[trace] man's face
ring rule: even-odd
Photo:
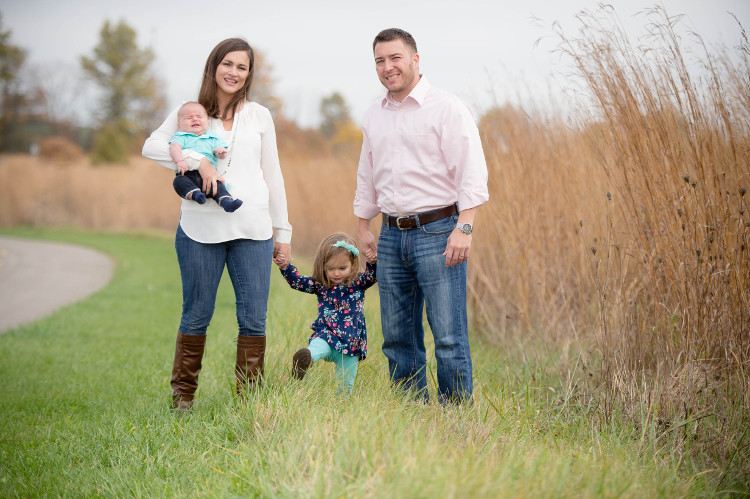
[[[390,41],[377,43],[374,50],[374,55],[378,77],[383,85],[388,89],[395,100],[401,102],[412,90],[419,80],[418,68],[419,54],[413,53],[400,38]]]

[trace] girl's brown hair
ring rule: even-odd
[[[221,42],[213,49],[206,62],[198,100],[206,109],[210,117],[217,118],[219,114],[227,116],[231,110],[232,114],[241,102],[247,99],[251,86],[254,73],[254,52],[248,42],[240,38],[230,38]],[[243,87],[234,94],[225,109],[220,109],[217,96],[218,88],[216,81],[216,71],[218,66],[224,59],[228,53],[238,51],[246,52],[249,60],[248,76]]]
[[[352,264],[352,269],[350,274],[345,280],[346,285],[351,283],[360,271],[359,258],[347,249],[339,246],[334,246],[335,243],[342,241],[356,247],[356,243],[352,237],[345,233],[341,232],[337,232],[330,235],[321,242],[316,253],[313,272],[313,279],[328,289],[334,286],[328,279],[325,271],[326,265],[331,259],[343,254],[349,258]]]

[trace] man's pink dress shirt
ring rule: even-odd
[[[363,144],[359,165],[354,210],[356,216],[369,220],[381,213],[400,216],[420,213],[450,205],[458,201],[460,211],[476,207],[489,200],[487,185],[487,168],[478,130],[471,112],[457,97],[433,87],[422,77],[412,92],[400,103],[387,96],[369,108],[363,122]]]

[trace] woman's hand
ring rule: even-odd
[[[217,193],[217,181],[225,182],[223,178],[205,157],[201,161],[198,171],[203,180],[202,191],[209,195],[213,193]]]
[[[291,261],[291,245],[286,243],[281,243],[275,242],[274,245],[273,260],[282,270],[286,268]]]

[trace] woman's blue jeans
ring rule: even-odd
[[[426,379],[426,352],[424,340],[423,313],[426,304],[426,316],[434,337],[437,366],[438,397],[441,402],[469,400],[473,391],[472,364],[468,339],[468,327],[466,298],[467,262],[451,267],[446,267],[444,254],[448,237],[455,227],[459,217],[455,215],[404,231],[382,223],[378,244],[377,276],[381,306],[381,318],[384,340],[382,350],[388,359],[390,375],[394,383],[417,392],[418,396],[428,399]]]
[[[265,329],[273,249],[273,240],[258,241],[247,239],[240,239],[211,244],[197,242],[188,237],[178,225],[175,244],[182,279],[183,303],[180,331],[186,335],[205,335],[214,312],[218,286],[224,270],[226,266],[234,288],[236,303],[236,313],[240,336],[265,336]]]

